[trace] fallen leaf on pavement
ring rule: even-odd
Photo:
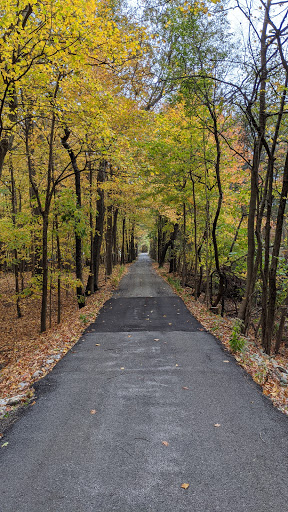
[[[189,388],[185,386],[183,386],[182,389],[185,390],[189,390]]]
[[[213,427],[219,427],[222,425],[218,423],[217,423],[213,425],[215,426]]]
[[[186,489],[188,489],[190,485],[189,483],[183,483],[181,486],[181,488]]]
[[[99,346],[101,345],[97,343],[96,345],[95,343],[95,346]]]
[[[162,441],[162,444],[167,447],[168,447],[169,443],[166,441]]]
[[[97,411],[95,409],[91,409],[93,410],[90,410],[90,414],[94,415],[94,413],[95,415]]]
[[[123,370],[126,368],[124,367],[119,368],[122,370]]]
[[[2,448],[8,446],[8,444],[10,443],[6,442],[2,444],[1,447]]]
[[[159,339],[154,339],[154,341],[159,341]]]
[[[229,361],[227,360],[223,360],[224,363],[229,363]]]

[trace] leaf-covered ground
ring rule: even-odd
[[[190,292],[180,286],[178,281],[173,279],[169,273],[167,266],[163,268],[159,269],[157,264],[154,264],[154,268],[163,278],[167,280],[174,290],[183,300],[189,310],[201,323],[206,330],[210,332],[222,342],[226,350],[232,353],[237,361],[252,377],[255,382],[261,386],[264,394],[272,400],[273,404],[277,407],[284,413],[288,415],[288,350],[283,347],[279,355],[270,357],[262,351],[259,341],[251,334],[245,338],[245,346],[243,350],[233,354],[230,345],[230,341],[235,323],[235,319],[220,316],[210,312],[201,301],[195,301]]]
[[[18,404],[24,403],[33,397],[33,383],[46,375],[65,354],[70,350],[86,328],[96,317],[104,302],[109,299],[124,273],[129,269],[122,267],[116,266],[110,279],[105,279],[104,270],[100,277],[100,290],[87,299],[86,306],[79,311],[75,297],[75,293],[63,291],[63,298],[62,321],[58,326],[56,322],[57,314],[55,298],[51,303],[52,321],[51,327],[44,333],[40,335],[40,298],[30,297],[22,301],[21,308],[24,317],[17,319],[13,285],[13,275],[5,275],[0,278],[0,287],[1,291],[0,304],[1,339],[0,344],[0,417],[6,414]]]

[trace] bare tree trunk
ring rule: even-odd
[[[283,336],[283,333],[285,324],[285,320],[287,316],[288,302],[288,293],[281,309],[281,316],[279,326],[276,337],[275,350],[275,354],[278,354],[279,352]]]
[[[284,217],[288,191],[288,153],[287,151],[285,162],[283,176],[283,181],[279,205],[278,210],[274,241],[270,268],[269,273],[269,291],[267,315],[267,324],[270,328],[266,330],[263,345],[265,351],[270,355],[271,349],[271,342],[273,334],[274,323],[277,291],[276,286],[276,279],[279,256],[282,234]]]
[[[213,222],[212,229],[212,239],[214,251],[215,264],[219,277],[219,291],[215,301],[213,305],[214,307],[218,305],[220,301],[222,302],[221,313],[223,317],[224,311],[224,276],[222,271],[220,267],[218,247],[216,231],[217,231],[217,225],[221,209],[223,197],[222,187],[220,174],[220,170],[221,150],[218,132],[217,119],[215,114],[211,107],[209,107],[210,114],[212,118],[213,122],[213,133],[215,141],[217,153],[215,167],[216,176],[218,191],[218,202],[216,211]]]
[[[271,327],[268,322],[269,288],[269,275],[270,253],[271,224],[273,197],[274,162],[275,158],[274,157],[278,139],[280,127],[283,116],[283,112],[286,98],[288,81],[288,75],[286,72],[285,88],[282,94],[279,112],[273,139],[271,150],[268,161],[267,180],[268,185],[267,202],[266,220],[265,229],[265,248],[264,267],[262,273],[262,314],[261,318],[262,332],[262,345],[265,349],[267,345],[271,348],[271,337],[269,341],[271,331]]]
[[[244,331],[248,329],[251,311],[251,301],[254,291],[257,275],[260,256],[258,251],[259,256],[255,264],[255,220],[258,203],[259,205],[258,188],[258,176],[261,154],[264,142],[266,126],[266,93],[267,71],[267,47],[266,43],[269,11],[271,0],[268,0],[265,12],[261,36],[261,43],[260,58],[261,62],[260,75],[259,108],[259,120],[257,130],[257,138],[254,145],[253,160],[251,171],[250,188],[251,186],[250,195],[248,221],[248,241],[247,264],[247,272],[245,293],[239,311],[239,317],[244,323]],[[249,104],[247,110],[248,116],[254,121],[251,111],[251,104]]]

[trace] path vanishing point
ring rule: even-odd
[[[36,387],[36,404],[28,409],[10,429],[5,439],[9,444],[0,450],[0,512],[6,512],[249,512],[288,512],[288,419],[271,405],[254,383],[227,353],[212,335],[204,331],[169,286],[153,270],[148,255],[141,255],[123,279],[119,289],[104,306],[96,320],[73,348]],[[189,489],[181,488],[182,483],[189,483]]]

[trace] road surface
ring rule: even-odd
[[[288,510],[288,420],[262,395],[260,390],[227,353],[212,335],[201,330],[201,326],[190,314],[183,303],[153,270],[148,256],[142,254],[124,278],[118,291],[105,305],[98,317],[75,346],[37,386],[37,401],[13,426],[4,439],[10,444],[0,450],[0,512],[7,512],[242,512],[280,512]],[[189,489],[181,489],[182,483],[189,483]]]

